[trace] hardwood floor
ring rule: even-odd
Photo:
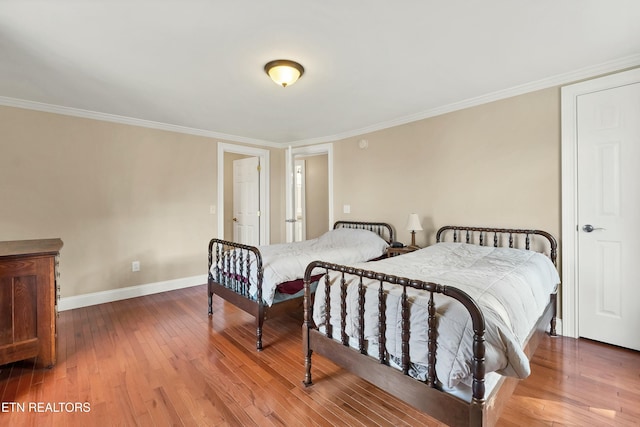
[[[34,369],[31,362],[21,362],[0,366],[0,425],[23,426],[87,426],[91,425],[152,426],[323,425],[384,426],[441,424],[318,356],[314,357],[314,386],[306,388],[302,385],[301,320],[291,317],[267,320],[264,332],[265,351],[255,352],[254,323],[250,316],[214,297],[214,316],[207,317],[206,286],[185,289],[63,312],[58,320],[58,364],[51,370]],[[503,412],[498,426],[542,426],[559,425],[628,426],[640,424],[640,353],[584,340],[546,337],[532,360],[532,375],[520,383]]]

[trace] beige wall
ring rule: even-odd
[[[10,240],[61,237],[65,243],[61,257],[62,297],[206,274],[206,246],[211,237],[217,235],[217,216],[209,214],[209,206],[217,203],[217,140],[151,129],[0,106],[0,240]],[[417,244],[431,243],[434,229],[447,223],[543,228],[560,237],[560,93],[556,87],[336,142],[334,146],[334,219],[381,220],[392,223],[398,231],[398,241],[408,242],[411,236],[404,228],[408,213],[419,212],[425,231],[417,234]],[[271,243],[284,242],[284,149],[270,149]],[[131,261],[141,261],[141,272],[131,273]],[[368,149],[358,149],[358,141],[365,137],[370,143]],[[351,204],[351,214],[342,214],[343,204]]]
[[[420,215],[425,232],[417,233],[416,242],[422,246],[433,242],[433,232],[444,224],[527,227],[544,229],[560,237],[560,88],[551,88],[455,112],[337,142],[334,146],[335,160],[335,219],[384,220],[392,223],[398,231],[397,239],[406,243],[410,240],[410,233],[404,229],[408,214],[414,211]],[[368,149],[359,149],[358,140],[368,139]],[[351,214],[343,214],[343,204],[351,205]]]
[[[286,241],[286,229],[285,225],[286,213],[285,186],[285,166],[286,150],[282,149],[270,149],[270,232],[270,243],[281,243]]]
[[[60,261],[62,298],[77,295],[207,274],[207,241],[217,235],[217,216],[209,213],[209,207],[217,202],[217,140],[203,137],[8,107],[0,107],[0,241],[60,237],[64,242]],[[276,200],[272,215],[279,216],[282,179],[273,175],[271,191]],[[282,163],[276,154],[282,150],[272,150],[272,174],[281,174]],[[131,272],[131,263],[134,259],[141,262],[141,272]],[[271,221],[279,225],[279,218]]]

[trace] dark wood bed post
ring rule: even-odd
[[[256,300],[257,304],[256,323],[256,347],[257,351],[262,351],[263,348],[262,343],[262,337],[263,333],[262,331],[264,320],[266,313],[262,292],[262,287],[263,271],[261,257],[259,261],[258,259],[257,281],[260,285],[257,288],[257,295]]]
[[[312,385],[311,372],[311,357],[312,351],[310,345],[310,339],[309,332],[313,325],[311,318],[312,312],[311,290],[310,288],[312,271],[319,262],[317,261],[308,265],[305,271],[304,280],[303,327],[302,325],[303,348],[303,352],[305,368],[305,374],[303,383],[306,387]]]
[[[481,414],[484,412],[485,400],[485,340],[485,321],[484,316],[480,308],[475,301],[466,293],[458,288],[441,285],[435,285],[437,292],[454,298],[464,305],[471,317],[474,334],[472,364],[471,368],[473,380],[472,384],[471,417],[473,420],[475,414]]]
[[[212,238],[209,243],[208,248],[208,267],[209,265],[208,274],[208,314],[210,317],[213,313],[212,305],[213,295],[211,284],[213,277],[211,271],[211,267],[213,264],[213,257],[212,250],[215,242]]]
[[[556,325],[557,321],[557,293],[551,295],[551,300],[552,298],[554,309],[555,307],[554,312],[550,322],[550,336],[555,337],[557,337]]]
[[[256,351],[262,351],[263,347],[262,344],[263,326],[265,314],[264,302],[263,304],[262,302],[258,304],[258,309],[256,315]]]

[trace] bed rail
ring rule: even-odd
[[[531,250],[532,241],[531,237],[537,235],[544,237],[549,244],[548,254],[545,252],[550,258],[554,265],[557,265],[557,241],[551,234],[545,231],[539,230],[499,228],[480,227],[452,226],[447,225],[440,228],[436,234],[436,242],[444,242],[446,236],[451,234],[454,242],[462,242],[464,237],[465,243],[473,243],[482,246],[486,246],[489,244],[488,240],[492,238],[494,248],[508,245],[509,248],[518,247],[517,236],[524,236],[524,249]]]
[[[209,282],[213,281],[231,290],[237,294],[250,299],[254,299],[249,295],[250,281],[250,277],[255,273],[257,288],[257,293],[256,300],[262,301],[262,291],[261,287],[263,271],[262,257],[258,248],[251,246],[215,238],[209,241],[208,260],[209,270],[208,274]],[[212,314],[212,294],[209,292],[209,314]],[[222,266],[216,270],[215,276],[211,271],[211,268],[214,264],[214,256],[215,258],[215,265]],[[251,262],[255,259],[255,263]]]
[[[387,295],[384,291],[393,285],[402,286],[401,307],[401,367],[404,375],[409,376],[410,353],[409,342],[409,304],[407,294],[408,287],[429,292],[428,315],[428,337],[427,374],[426,385],[436,389],[438,382],[435,371],[437,342],[437,332],[436,307],[433,294],[444,294],[461,302],[467,310],[471,318],[474,335],[472,366],[472,398],[474,404],[482,405],[485,398],[485,322],[484,317],[477,303],[465,292],[453,287],[375,272],[347,266],[315,261],[307,266],[304,278],[305,287],[304,302],[303,349],[305,360],[305,374],[304,385],[312,385],[311,370],[311,357],[312,351],[309,337],[311,328],[317,330],[319,326],[324,326],[326,336],[332,339],[333,333],[330,315],[331,299],[329,272],[336,272],[340,273],[341,297],[339,302],[341,315],[339,337],[343,346],[349,347],[346,331],[346,295],[347,289],[346,276],[355,277],[358,285],[358,308],[360,323],[358,342],[359,342],[359,353],[366,354],[364,332],[364,320],[365,288],[362,279],[371,279],[379,282],[378,295],[378,332],[379,352],[377,359],[380,364],[389,365],[389,355],[386,349],[386,320],[385,316]],[[312,272],[315,268],[323,269],[326,273],[324,277],[326,314],[326,319],[323,325],[314,325],[312,314],[313,309],[310,288]]]
[[[333,229],[343,228],[360,229],[368,230],[374,232],[384,239],[389,243],[394,242],[394,231],[391,225],[387,223],[381,222],[371,222],[349,221],[335,221]]]

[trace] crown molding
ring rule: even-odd
[[[92,119],[187,134],[207,137],[271,148],[285,148],[289,146],[296,147],[337,141],[394,127],[464,109],[555,86],[560,86],[609,73],[640,66],[640,54],[635,54],[630,56],[546,78],[442,106],[410,115],[337,134],[288,142],[280,143],[188,127],[86,110],[0,96],[0,105]]]
[[[148,128],[173,132],[207,137],[211,138],[275,148],[281,148],[284,145],[268,141],[250,138],[194,128],[147,120],[75,108],[56,105],[8,97],[0,96],[0,105],[77,117]]]
[[[382,122],[366,127],[328,136],[290,142],[288,145],[294,146],[332,142],[362,135],[429,118],[472,107],[556,86],[561,86],[609,73],[640,66],[640,53],[630,56],[554,76],[520,85],[442,106],[411,115],[398,118],[393,120]]]

